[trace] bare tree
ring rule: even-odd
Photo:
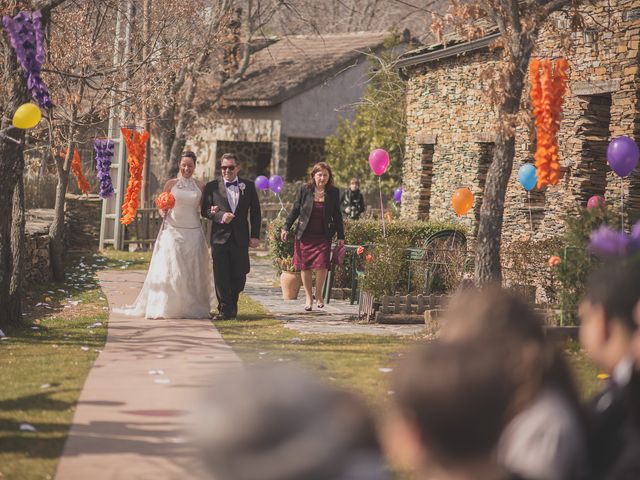
[[[2,76],[0,83],[0,130],[3,134],[0,138],[0,328],[18,325],[21,320],[21,305],[22,261],[21,257],[24,234],[24,219],[19,216],[24,207],[21,186],[24,164],[24,131],[11,127],[10,118],[17,107],[31,99],[24,77],[4,29],[0,37],[0,57]],[[48,25],[51,11],[65,2],[65,0],[37,0],[29,2],[12,1],[3,2],[0,14],[14,16],[18,13],[19,7],[42,11],[43,17],[43,29]]]

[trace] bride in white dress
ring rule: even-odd
[[[204,185],[192,178],[195,168],[196,158],[194,152],[184,152],[180,160],[180,173],[177,179],[168,180],[163,191],[172,193],[175,198],[175,207],[168,211],[161,211],[164,221],[156,241],[152,257],[144,284],[134,304],[122,309],[114,309],[114,312],[134,316],[143,316],[150,319],[163,318],[208,318],[215,305],[215,295],[213,279],[212,265],[200,219],[200,202]]]

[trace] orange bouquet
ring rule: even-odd
[[[156,198],[155,202],[158,209],[163,210],[168,210],[172,209],[175,205],[175,198],[171,192],[163,192]]]

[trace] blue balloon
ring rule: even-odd
[[[262,176],[258,176],[255,180],[255,185],[258,189],[263,190],[265,190],[269,188],[269,179],[265,176],[260,175]]]
[[[526,191],[530,191],[536,187],[537,183],[537,171],[535,165],[528,163],[524,163],[520,168],[518,172],[518,179],[521,184]]]

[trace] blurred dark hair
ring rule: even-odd
[[[309,175],[309,179],[306,184],[308,189],[314,189],[315,185],[314,175],[321,170],[327,170],[329,174],[329,179],[327,183],[325,188],[329,189],[333,187],[333,176],[332,171],[327,162],[321,161],[314,164],[311,170]]]
[[[514,387],[506,373],[506,366],[500,354],[476,342],[450,342],[434,341],[418,347],[404,357],[396,370],[393,386],[395,392],[394,400],[403,416],[414,423],[429,454],[435,456],[440,464],[447,465],[487,458],[491,455],[500,437],[503,428],[510,418],[508,408]]]
[[[180,160],[179,161],[183,158],[190,158],[194,162],[194,166],[196,165],[197,161],[195,153],[191,151],[183,151],[180,156]]]
[[[222,381],[215,384],[206,399],[198,426],[200,430],[200,445],[203,458],[215,478],[227,480],[336,480],[358,478],[376,480],[385,479],[382,459],[373,422],[364,404],[351,394],[320,382],[304,370],[291,366],[260,365],[236,370],[228,373]]]
[[[607,321],[617,321],[632,333],[638,328],[633,316],[634,309],[640,300],[640,262],[636,261],[626,260],[602,266],[591,275],[587,284],[584,300],[596,306],[602,307]]]
[[[442,338],[450,340],[477,341],[489,348],[498,351],[509,366],[509,374],[515,381],[517,388],[513,401],[513,410],[518,411],[525,407],[545,387],[553,387],[566,396],[575,409],[580,412],[580,403],[570,370],[562,353],[552,342],[545,337],[542,320],[528,303],[513,293],[498,286],[490,286],[483,289],[470,288],[461,292],[452,299],[444,319]]]

